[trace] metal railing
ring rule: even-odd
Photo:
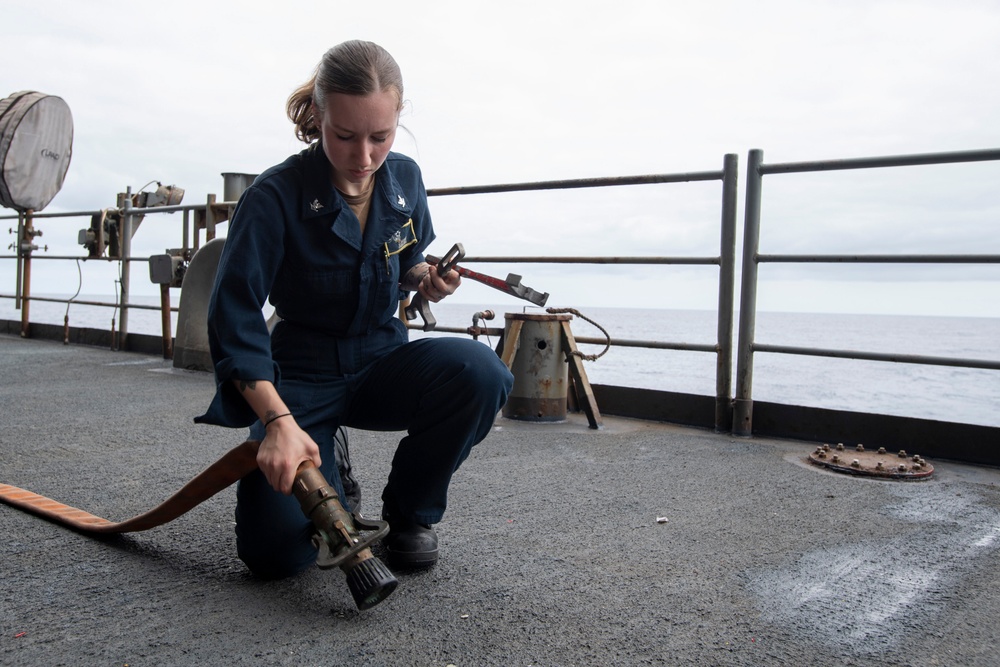
[[[754,340],[757,304],[758,272],[760,263],[1000,264],[1000,255],[986,254],[872,254],[868,255],[760,254],[759,249],[763,176],[768,175],[971,162],[1000,161],[1000,149],[764,165],[762,150],[750,151],[747,169],[740,312],[737,344],[733,340],[735,306],[737,155],[726,154],[721,170],[643,176],[563,180],[435,189],[428,190],[428,196],[440,197],[567,189],[674,184],[719,180],[722,184],[719,254],[714,256],[637,256],[621,257],[591,256],[470,256],[465,263],[518,263],[594,265],[698,265],[719,267],[717,326],[716,341],[695,343],[611,338],[611,346],[708,353],[717,355],[714,426],[717,431],[746,435],[753,434],[752,360],[755,352],[999,370],[999,361],[764,344]],[[128,332],[127,312],[131,308],[157,309],[129,302],[129,276],[131,264],[150,260],[131,256],[131,220],[138,215],[179,211],[184,213],[184,250],[193,252],[199,247],[199,231],[204,229],[209,240],[215,237],[215,223],[226,220],[235,202],[217,202],[211,194],[205,204],[132,209],[128,196],[119,211],[123,218],[122,253],[116,260],[122,263],[121,295],[116,303],[86,302],[121,309],[121,347]],[[18,218],[19,253],[1,259],[16,259],[30,269],[33,219],[90,216],[95,212],[38,214],[25,216],[0,216],[0,220]],[[0,297],[66,303],[71,301],[31,297],[29,280],[13,296],[0,293]],[[604,344],[606,339],[579,337],[577,343]],[[81,260],[85,258],[40,256],[35,259],[58,260]],[[442,332],[470,333],[468,329],[438,328]],[[736,356],[736,386],[733,392],[733,352]],[[23,309],[22,327],[27,328],[28,310]],[[169,316],[169,298],[159,308]],[[192,211],[195,217],[193,243],[190,234]],[[163,337],[170,338],[169,325],[165,320]]]
[[[0,220],[18,220],[14,255],[0,255],[0,260],[15,260],[17,264],[15,294],[0,294],[0,298],[13,299],[21,312],[21,336],[29,336],[31,301],[72,304],[115,309],[119,314],[118,331],[112,330],[112,349],[124,349],[129,334],[128,317],[130,310],[156,310],[161,312],[164,355],[169,355],[171,347],[171,334],[170,314],[179,310],[170,304],[168,287],[161,288],[161,304],[157,306],[132,303],[130,299],[131,267],[133,263],[150,263],[150,256],[132,256],[131,248],[134,225],[147,214],[182,212],[182,247],[178,250],[188,259],[199,249],[199,230],[205,229],[207,241],[216,237],[216,224],[228,219],[236,202],[216,202],[216,195],[210,193],[205,204],[159,206],[146,208],[132,207],[131,187],[122,196],[121,207],[100,210],[53,213],[20,212],[16,215],[0,216]],[[119,262],[121,266],[118,295],[115,302],[91,301],[31,296],[31,263],[38,261],[74,261]],[[34,255],[38,248],[32,241],[42,233],[34,231],[34,221],[40,219],[84,217],[90,219],[111,212],[122,217],[120,255],[115,257],[97,256]],[[191,215],[192,211],[195,215],[193,235]],[[65,337],[69,336],[67,320],[65,324]]]
[[[1000,264],[1000,255],[982,254],[906,254],[836,255],[806,254],[788,255],[759,253],[763,177],[767,175],[990,161],[1000,161],[1000,149],[789,163],[763,164],[763,151],[755,148],[748,155],[739,336],[737,351],[737,377],[733,419],[733,434],[747,436],[753,434],[753,409],[752,386],[754,353],[758,352],[983,369],[1000,370],[1000,361],[883,353],[763,344],[755,342],[755,326],[757,310],[758,270],[761,263],[852,263],[883,264],[915,263],[930,264]]]
[[[717,340],[713,343],[693,343],[626,339],[575,337],[576,343],[595,344],[608,344],[612,346],[713,353],[717,358],[716,373],[714,429],[719,432],[731,431],[732,407],[733,309],[734,305],[738,174],[738,155],[726,154],[721,170],[656,175],[562,180],[432,189],[428,189],[427,196],[455,196],[534,191],[718,181],[722,182],[719,255],[706,257],[674,256],[606,257],[602,256],[486,256],[466,257],[465,262],[535,264],[571,264],[576,265],[599,264],[634,265],[702,265],[719,267],[717,324]],[[459,332],[443,328],[439,331]]]
[[[577,264],[660,265],[702,265],[719,267],[717,341],[697,343],[624,339],[610,339],[613,346],[712,353],[717,357],[715,421],[716,430],[729,432],[731,425],[734,291],[735,281],[738,173],[738,155],[727,154],[720,170],[682,173],[549,181],[434,189],[428,190],[428,196],[451,196],[566,189],[656,185],[711,181],[722,182],[720,246],[719,255],[704,257],[468,257],[463,262]],[[129,301],[131,264],[148,261],[148,257],[131,256],[132,220],[138,215],[184,211],[184,250],[189,248],[189,213],[194,211],[197,216],[193,250],[198,248],[198,230],[204,228],[209,239],[214,238],[214,224],[227,218],[226,211],[234,202],[216,204],[214,195],[209,195],[207,204],[133,208],[127,192],[119,212],[123,217],[121,264],[121,293],[117,303],[87,302],[91,305],[120,308],[119,346],[124,347],[128,331],[128,311],[132,308],[156,309],[156,307],[133,304]],[[26,219],[19,217],[20,226],[30,231],[33,219],[46,218],[91,216],[97,212],[29,214]],[[27,248],[15,256],[0,256],[0,259],[19,259],[30,278],[31,240],[19,228],[18,239],[26,238]],[[168,351],[169,331],[169,313],[171,309],[167,297],[160,306],[164,313],[164,352]],[[30,281],[23,285],[23,300],[70,302],[66,300],[30,297]],[[28,310],[25,306],[22,310],[22,334],[26,335],[29,321]],[[580,337],[576,341],[583,343],[605,344],[605,340]],[[41,256],[37,259],[79,260],[84,258]],[[0,298],[17,298],[22,296],[22,284],[15,295],[0,294]],[[442,328],[437,331],[468,333],[464,330]]]

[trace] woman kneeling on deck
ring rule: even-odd
[[[439,338],[407,342],[407,329],[395,315],[405,292],[414,290],[433,303],[453,293],[461,281],[456,271],[440,277],[422,253],[435,237],[419,168],[411,158],[391,152],[403,100],[403,84],[398,66],[387,51],[370,42],[350,41],[326,52],[312,79],[293,93],[286,105],[298,137],[310,147],[262,173],[241,197],[232,217],[209,308],[209,335],[218,388],[208,412],[195,421],[232,427],[251,426],[250,439],[260,440],[257,470],[238,483],[236,525],[239,557],[259,576],[280,577],[297,573],[315,561],[311,524],[290,492],[298,464],[311,459],[345,499],[339,467],[348,473],[349,462],[335,456],[335,436],[341,425],[374,430],[408,430],[398,445],[383,496],[382,516],[391,525],[385,544],[389,565],[398,568],[428,567],[438,560],[438,539],[431,526],[442,519],[452,474],[490,430],[514,380],[492,349],[469,339]],[[281,319],[270,334],[261,311],[267,298]]]

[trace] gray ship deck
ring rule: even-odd
[[[432,571],[400,576],[400,588],[387,600],[370,611],[356,612],[340,571],[311,570],[289,581],[261,582],[251,578],[235,555],[230,488],[167,526],[118,538],[94,539],[0,504],[0,663],[7,665],[504,665],[996,665],[1000,641],[1000,470],[935,461],[935,478],[921,482],[888,482],[832,474],[803,463],[809,444],[760,438],[742,439],[663,424],[612,419],[597,433],[576,415],[564,424],[530,424],[502,419],[453,480],[449,512],[439,528],[443,559]],[[0,480],[118,521],[156,505],[241,439],[244,433],[192,424],[214,391],[208,374],[178,371],[158,358],[0,335],[2,428],[0,432]],[[352,431],[351,452],[365,492],[364,509],[373,514],[397,435]]]

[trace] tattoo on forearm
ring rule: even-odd
[[[267,410],[262,421],[262,422],[266,424],[274,419],[278,416],[277,412],[273,410]]]
[[[410,269],[400,282],[401,287],[405,290],[411,291],[416,289],[425,276],[429,273],[429,265],[426,263],[420,263]]]
[[[240,380],[239,384],[239,388],[242,393],[248,390],[255,390],[256,384],[256,380]]]

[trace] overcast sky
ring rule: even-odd
[[[301,149],[283,112],[289,92],[308,77],[326,48],[350,38],[373,39],[394,54],[404,73],[406,105],[396,149],[419,159],[428,188],[507,182],[717,170],[726,152],[739,154],[741,226],[747,151],[759,147],[768,163],[1000,147],[1000,4],[994,0],[631,1],[379,2],[105,2],[3,0],[0,28],[0,98],[27,88],[62,97],[74,113],[74,150],[64,187],[45,211],[90,210],[114,205],[115,192],[156,180],[186,189],[185,203],[202,203],[208,193],[222,194],[221,172],[258,172]],[[1000,163],[765,178],[761,253],[1000,253]],[[439,254],[459,240],[472,255],[717,255],[720,185],[709,183],[432,199]],[[999,267],[812,266],[763,266],[759,308],[770,310],[1000,316]],[[474,267],[522,274],[526,284],[552,294],[550,305],[714,308],[718,269],[702,267],[568,270],[557,265]],[[136,237],[136,252],[155,253],[179,244],[180,215],[149,217]],[[83,254],[75,239],[85,220],[41,223],[51,253]],[[32,281],[35,292],[64,292],[77,277],[37,263]],[[113,277],[87,269],[83,293],[113,293]],[[1,292],[13,292],[13,271],[3,266]],[[478,287],[458,293],[471,303],[488,297]],[[142,272],[136,271],[133,289],[153,291]]]

